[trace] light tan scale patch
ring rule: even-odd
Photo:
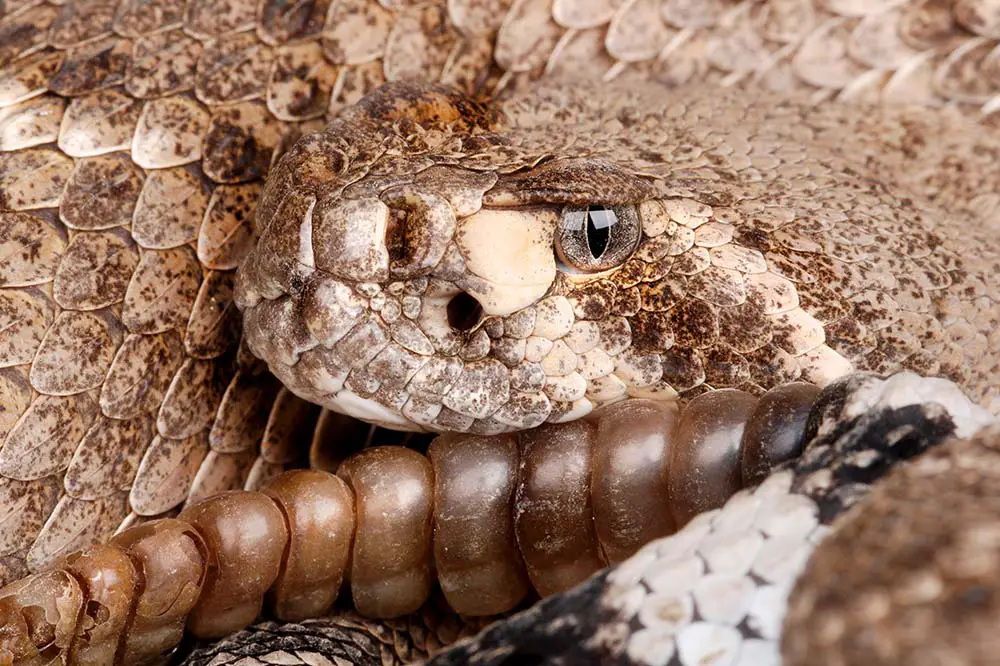
[[[67,182],[73,172],[74,161],[57,150],[45,147],[0,154],[0,205],[9,210],[26,210],[58,206]]]
[[[59,206],[60,219],[72,229],[85,230],[98,230],[127,225],[131,220],[144,180],[144,173],[133,164],[126,153],[119,152],[78,160],[68,181]]]
[[[147,418],[137,418],[122,420],[101,416],[87,432],[76,449],[66,471],[64,484],[67,495],[80,500],[94,500],[110,496],[129,489],[136,474],[140,460],[154,437],[155,431],[153,422]]]
[[[202,156],[203,139],[208,128],[210,119],[209,113],[196,101],[185,97],[168,97],[150,101],[145,104],[140,115],[132,142],[131,149],[132,158],[137,165],[147,169],[169,168],[199,161]]]
[[[95,0],[79,6],[67,4],[62,7],[52,24],[50,42],[54,45],[60,47],[70,47],[99,39],[110,33],[115,10],[117,3],[112,0]]]
[[[587,381],[578,371],[559,375],[551,374],[545,380],[544,392],[551,400],[559,402],[571,402],[581,399],[585,396],[587,388]]]
[[[692,276],[686,282],[686,292],[691,296],[721,307],[731,307],[739,305],[746,301],[746,291],[744,285],[744,274],[736,270],[708,266],[703,270]]]
[[[31,55],[19,61],[17,67],[7,67],[0,69],[0,107],[5,107],[32,98],[45,92],[49,81],[62,64],[63,53],[43,51]]]
[[[185,247],[162,251],[143,251],[139,263],[128,285],[121,317],[123,323],[131,332],[156,333],[181,326],[187,322],[202,278],[202,271],[192,251]]]
[[[13,151],[36,146],[55,141],[59,134],[59,128],[66,104],[63,99],[53,95],[44,95],[0,110],[0,151]]]
[[[142,107],[142,103],[116,89],[98,91],[88,95],[71,99],[63,117],[58,137],[58,145],[61,150],[72,157],[90,157],[120,150],[129,150]]]
[[[37,394],[31,387],[27,376],[30,368],[27,366],[0,368],[0,441],[4,440],[17,421],[20,416],[28,407]]]
[[[116,348],[120,345],[124,333],[118,320],[108,312],[80,312],[64,311],[58,315],[39,346],[31,367],[30,378],[33,387],[40,392],[51,395],[69,395],[100,387],[112,362]]]
[[[132,236],[141,247],[151,249],[168,249],[189,243],[198,239],[200,227],[205,216],[212,190],[210,183],[195,170],[181,167],[155,170],[147,175],[133,213]]]
[[[160,31],[180,24],[183,18],[184,7],[178,5],[170,0],[127,0],[121,2],[115,15],[113,27],[115,32],[126,37],[135,37]]]
[[[215,188],[208,203],[203,222],[198,235],[198,257],[202,264],[211,269],[224,270],[236,268],[241,260],[252,247],[256,238],[255,229],[252,221],[254,204],[263,187],[258,183],[249,183],[244,185],[220,186]]]
[[[215,417],[219,403],[233,375],[233,370],[225,363],[188,358],[180,367],[168,387],[156,418],[157,430],[162,436],[177,440],[188,438],[200,432],[207,432]]]
[[[222,397],[217,414],[209,434],[209,442],[212,450],[222,453],[237,453],[253,451],[259,442],[264,431],[271,408],[279,389],[279,383],[267,373],[255,374],[252,370],[240,369],[234,376]]]
[[[552,15],[554,20],[562,26],[579,30],[602,26],[612,19],[616,10],[623,4],[623,0],[585,0],[581,1],[565,0],[554,0],[552,7]]]
[[[47,330],[57,314],[57,307],[47,292],[36,287],[24,289],[0,289],[0,367],[16,366],[30,363]]]
[[[675,259],[671,267],[672,272],[680,275],[689,276],[695,275],[711,267],[711,261],[709,252],[706,248],[694,247],[678,255]]]
[[[197,473],[192,481],[184,506],[189,506],[209,497],[226,491],[243,489],[246,480],[256,459],[254,452],[250,451],[233,454],[222,453],[211,450],[202,461]]]
[[[51,280],[59,263],[60,255],[66,250],[66,238],[62,229],[40,217],[25,213],[8,213],[0,212],[0,287],[18,287],[44,283]]]
[[[128,283],[139,262],[139,251],[129,234],[124,229],[113,229],[106,231],[76,233],[66,248],[56,271],[53,286],[53,297],[61,307],[72,310],[95,310],[120,302],[124,299]]]
[[[503,70],[514,73],[531,71],[544,65],[552,49],[564,30],[551,18],[551,4],[549,0],[521,0],[515,3],[505,17],[499,31],[493,56]]]
[[[267,107],[279,120],[298,121],[321,117],[326,113],[338,75],[338,68],[326,62],[319,43],[312,42],[299,45],[285,47],[279,50],[270,71],[267,88]]]
[[[650,59],[660,52],[671,38],[676,34],[676,30],[666,24],[662,18],[659,0],[632,0],[623,4],[615,13],[609,25],[606,46],[610,55],[623,62],[638,62]]]
[[[798,293],[795,284],[789,280],[775,273],[769,272],[750,275],[745,278],[745,282],[749,295],[759,300],[762,304],[764,313],[770,315],[788,311],[798,307],[799,303]]]
[[[624,381],[616,375],[612,374],[608,374],[603,376],[588,380],[586,397],[596,405],[602,405],[622,399],[626,396],[628,387]]]
[[[97,405],[87,393],[82,393],[70,396],[57,396],[39,395],[31,404],[11,430],[0,452],[0,475],[23,481],[39,479],[61,472],[66,468],[77,445],[98,415]]]
[[[181,440],[174,440],[160,435],[156,436],[144,454],[128,497],[131,509],[140,515],[154,516],[181,505],[186,499],[192,483],[202,462],[208,453],[207,430]]]
[[[340,67],[338,71],[338,77],[331,95],[329,108],[327,110],[327,118],[332,118],[342,109],[355,104],[366,95],[385,83],[384,73],[381,61],[372,61],[364,64]],[[338,6],[346,4],[342,1]]]
[[[241,317],[233,301],[234,279],[234,272],[208,271],[202,283],[192,309],[185,333],[184,342],[187,353],[196,358],[214,358],[235,347],[239,341],[242,328]]]
[[[380,3],[374,3],[367,0],[342,0],[336,4],[330,15],[322,41],[322,48],[332,64],[357,65],[370,62],[382,56],[391,30],[394,23],[394,14]]]
[[[494,34],[499,27],[506,12],[513,3],[513,0],[488,0],[484,2],[479,0],[454,0],[448,5],[449,17],[457,29],[464,34],[477,36]]]
[[[439,78],[459,37],[458,32],[448,20],[447,9],[443,5],[427,4],[401,7],[387,39],[384,57],[384,70],[388,81],[428,78],[434,80]]]
[[[577,368],[577,354],[562,340],[557,340],[551,344],[549,350],[540,361],[541,366],[548,377],[568,375]]]
[[[799,307],[772,317],[773,325],[773,336],[775,344],[791,354],[796,355],[802,354],[818,347],[825,341],[825,334],[822,324]]]
[[[56,505],[62,491],[61,479],[57,476],[50,476],[45,478],[31,481],[19,481],[0,476],[0,553],[7,555],[28,549]]]
[[[195,96],[206,104],[213,105],[246,101],[262,97],[265,93],[267,80],[273,57],[272,49],[258,41],[253,33],[241,33],[207,43],[197,64],[196,73]]]
[[[256,2],[252,0],[192,0],[187,3],[184,18],[185,31],[195,37],[205,40],[226,36],[227,34],[245,31],[254,27]]]
[[[202,52],[202,44],[179,30],[173,30],[145,36],[136,40],[124,83],[125,90],[134,97],[141,99],[150,99],[163,97],[192,89],[195,84],[195,69]]]

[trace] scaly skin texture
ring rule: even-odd
[[[598,392],[669,395],[729,384],[759,386],[802,373],[821,381],[847,368],[845,361],[882,371],[904,366],[953,377],[996,412],[996,316],[997,142],[990,134],[996,89],[991,52],[997,28],[985,2],[671,2],[454,2],[388,8],[371,0],[284,4],[242,1],[40,3],[9,0],[0,5],[0,557],[0,582],[15,578],[114,530],[227,488],[257,486],[297,456],[293,442],[334,437],[334,418],[287,392],[241,344],[241,317],[233,305],[234,271],[256,239],[252,208],[278,155],[386,80],[416,79],[450,84],[468,92],[511,91],[503,120],[486,113],[482,129],[510,139],[510,154],[495,149],[482,169],[498,178],[492,185],[471,178],[481,195],[504,182],[503,170],[545,156],[606,160],[619,168],[619,178],[574,169],[540,200],[551,208],[561,200],[658,202],[662,230],[646,225],[645,254],[668,238],[678,240],[631,278],[623,268],[606,277],[602,322],[627,321],[630,336],[607,374],[586,378],[567,336],[534,336],[574,352],[549,361],[580,379],[524,384],[536,400],[503,422],[482,405],[465,405],[448,428],[524,427],[524,416],[564,417],[602,400]],[[841,101],[954,103],[960,110],[887,112],[838,106]],[[588,288],[558,272],[545,291],[568,302],[587,297]],[[739,246],[763,273],[717,262]],[[397,394],[375,404],[401,424]],[[441,157],[440,134],[414,136]],[[485,324],[489,358],[504,364]],[[753,290],[764,275],[785,289]],[[550,117],[554,102],[571,107],[563,119]],[[464,356],[482,354],[481,334]],[[553,352],[538,342],[539,365]],[[469,166],[467,151],[448,167]],[[983,116],[977,128],[959,114]],[[702,314],[672,320],[691,307]],[[617,91],[599,81],[618,78]]]

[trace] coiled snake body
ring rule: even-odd
[[[59,4],[9,0],[0,6],[0,537],[0,582],[14,580],[115,531],[231,488],[256,488],[296,459],[295,442],[311,438],[317,448],[338,434],[334,410],[394,428],[491,434],[573,419],[624,397],[688,400],[709,389],[732,387],[755,393],[796,378],[824,385],[854,370],[948,377],[988,412],[1000,412],[1000,243],[1000,142],[994,134],[1000,18],[987,0],[859,2],[630,0],[400,3],[351,0],[332,2],[95,1]]]

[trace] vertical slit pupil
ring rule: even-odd
[[[586,229],[588,245],[593,259],[599,259],[608,247],[610,236],[611,228],[617,219],[613,211],[602,206],[591,206],[587,212],[587,225]]]

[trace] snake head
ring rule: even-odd
[[[501,432],[579,416],[594,407],[577,357],[600,343],[624,348],[622,323],[609,316],[615,285],[602,277],[623,265],[638,247],[641,235],[638,203],[650,196],[648,184],[615,164],[597,157],[559,156],[550,136],[512,140],[503,133],[504,116],[443,87],[391,83],[340,114],[324,131],[302,137],[274,168],[256,209],[259,240],[239,271],[236,302],[244,312],[247,345],[293,393],[337,411],[393,428]],[[585,293],[579,289],[585,283],[596,287]]]
[[[515,96],[498,111],[444,87],[398,83],[386,85],[335,117],[324,131],[304,136],[277,162],[255,211],[259,240],[239,270],[235,293],[249,347],[293,393],[337,411],[391,428],[491,434],[583,417],[595,407],[629,397],[671,399],[710,386],[759,388],[802,378],[821,384],[851,369],[851,361],[825,345],[823,324],[800,306],[799,284],[775,271],[764,255],[777,246],[767,233],[745,222],[725,198],[739,176],[691,153],[687,133],[634,110],[657,105],[579,110],[589,101],[584,92],[565,98],[536,91],[522,107]],[[828,296],[820,280],[800,301],[819,302]],[[699,165],[708,177],[685,170],[685,163]],[[600,96],[615,103],[628,97]]]

